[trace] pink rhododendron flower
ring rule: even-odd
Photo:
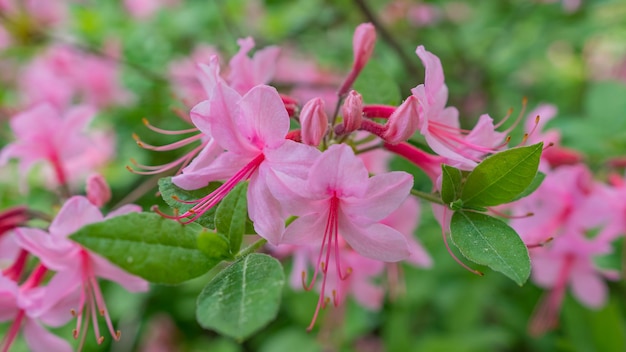
[[[487,115],[481,116],[475,128],[469,132],[461,130],[458,118],[458,110],[453,107],[445,107],[448,95],[448,90],[445,84],[442,66],[438,57],[425,50],[423,46],[419,46],[416,51],[426,68],[425,83],[412,89],[412,93],[419,100],[420,114],[420,132],[425,138],[429,146],[438,154],[448,159],[447,163],[453,166],[465,169],[472,169],[480,160],[481,156],[494,152],[503,145],[505,133],[496,132],[491,118]]]
[[[118,283],[129,291],[134,292],[147,291],[148,283],[144,280],[127,273],[99,256],[86,250],[77,243],[69,239],[68,236],[85,226],[105,219],[97,207],[86,198],[81,196],[74,196],[65,203],[49,227],[49,232],[33,228],[21,228],[15,231],[18,244],[39,258],[42,264],[48,268],[59,272],[67,280],[63,287],[63,295],[68,296],[72,295],[78,290],[80,299],[72,301],[77,319],[77,326],[74,333],[75,337],[81,336],[82,341],[85,335],[80,329],[87,329],[90,317],[96,320],[96,311],[101,313],[104,317],[109,331],[114,339],[119,339],[119,332],[114,329],[96,278],[104,278]],[[111,217],[141,210],[137,206],[127,205],[111,213],[106,217]],[[102,341],[98,326],[94,321],[94,329],[98,342]]]
[[[355,30],[353,38],[353,64],[350,72],[338,90],[338,95],[342,96],[347,93],[358,76],[369,60],[373,52],[376,40],[376,31],[374,25],[370,23],[361,23]]]
[[[71,347],[67,341],[46,330],[41,324],[57,327],[66,324],[71,318],[69,301],[65,291],[67,282],[63,276],[55,275],[45,287],[39,286],[46,271],[45,267],[39,266],[24,283],[20,286],[14,281],[0,274],[0,321],[12,321],[11,327],[0,343],[1,351],[8,351],[19,331],[23,331],[25,340],[30,350],[35,352],[54,351],[72,351]]]
[[[306,181],[283,173],[276,173],[276,180],[270,184],[272,192],[281,202],[289,213],[299,217],[287,227],[280,243],[313,246],[320,248],[312,281],[314,284],[320,269],[323,276],[320,297],[311,328],[324,301],[326,282],[331,259],[335,262],[335,276],[345,279],[352,269],[342,272],[340,250],[344,241],[359,254],[369,258],[381,261],[394,262],[408,257],[409,253],[405,236],[394,229],[380,222],[396,209],[406,198],[412,185],[412,177],[404,172],[393,172],[369,177],[363,162],[354,155],[350,147],[341,144],[333,145],[320,156],[311,167]]]
[[[121,85],[118,79],[118,60],[116,60],[118,49],[113,45],[109,45],[105,50],[111,58],[104,58],[80,52],[73,48],[66,46],[59,45],[51,47],[48,51],[31,62],[25,69],[19,82],[25,105],[32,106],[43,102],[51,104],[60,109],[64,109],[70,105],[73,99],[80,99],[84,102],[99,107],[103,107],[115,104],[123,104],[129,101],[131,96]]]
[[[242,39],[238,39],[240,50],[236,55],[232,57],[229,63],[229,71],[227,75],[227,80],[232,88],[242,95],[257,85],[269,83],[273,77],[276,69],[276,63],[280,50],[278,47],[270,46],[257,51],[252,58],[248,57],[248,53],[255,45],[254,40],[250,37]]]
[[[219,56],[219,52],[213,46],[205,45],[200,45],[195,47],[190,57],[173,61],[169,65],[169,76],[175,91],[182,100],[189,106],[193,106],[202,101],[208,98],[207,94],[202,85],[198,76],[200,72],[199,65],[207,62],[213,56]]]
[[[289,128],[289,119],[282,100],[274,88],[267,86],[256,86],[242,97],[219,77],[219,68],[214,60],[212,68],[207,66],[207,70],[212,70],[214,88],[209,100],[201,103],[192,109],[191,115],[194,123],[205,135],[210,136],[225,151],[217,155],[213,154],[199,155],[194,162],[194,167],[184,169],[182,174],[173,178],[174,184],[185,189],[195,189],[203,187],[212,181],[227,180],[219,189],[203,198],[196,201],[196,205],[189,211],[176,218],[180,220],[184,218],[193,221],[219,202],[229,191],[242,181],[249,180],[248,195],[249,214],[258,233],[273,243],[277,243],[283,231],[285,218],[280,205],[269,192],[267,179],[278,169],[295,176],[305,177],[307,169],[319,152],[315,148],[285,139]]]
[[[19,170],[21,174],[26,175],[35,162],[44,161],[52,168],[55,180],[50,184],[65,185],[80,182],[85,176],[104,164],[111,158],[113,151],[113,143],[109,136],[101,134],[86,134],[84,130],[93,117],[95,111],[89,106],[78,106],[70,109],[62,115],[49,104],[38,105],[15,116],[10,121],[11,128],[18,140],[7,145],[0,153],[0,165],[6,164],[10,158],[15,158],[19,160]]]

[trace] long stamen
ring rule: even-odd
[[[154,166],[145,165],[137,163],[134,159],[129,160],[137,167],[147,171],[136,170],[126,165],[126,169],[133,173],[143,175],[152,175],[159,174],[172,169],[179,166],[178,174],[181,172],[183,168],[187,166],[192,159],[208,144],[207,140],[200,145],[192,150],[182,157],[171,162],[165,164]]]
[[[202,134],[198,134],[181,140],[173,143],[161,146],[156,146],[148,144],[140,140],[136,134],[133,134],[133,138],[136,142],[138,146],[144,149],[155,151],[169,151],[173,150],[178,149],[198,140],[202,139],[205,136]]]
[[[143,118],[142,121],[145,126],[156,133],[168,135],[177,135],[191,133],[200,131],[196,128],[192,128],[184,130],[179,130],[175,131],[171,130],[167,130],[156,127],[149,122],[146,118]]]

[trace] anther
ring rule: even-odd
[[[103,343],[102,342],[104,341],[104,336],[100,336],[97,340],[97,342],[99,345]]]

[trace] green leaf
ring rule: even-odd
[[[542,183],[545,178],[546,174],[542,172],[537,172],[537,173],[534,178],[530,185],[521,193],[514,198],[513,201],[515,201],[528,196],[538,189],[539,187]]]
[[[468,176],[464,186],[461,199],[466,207],[480,207],[493,206],[510,202],[530,186],[537,172],[543,144],[539,143],[531,146],[514,148],[492,155],[481,162]]]
[[[275,318],[279,309],[283,285],[285,280],[282,266],[276,259],[264,254],[254,253],[239,260],[219,273],[207,284],[198,297],[196,315],[199,324],[203,327],[242,341],[265,326]]]
[[[400,91],[396,82],[386,71],[382,65],[376,61],[370,60],[363,70],[361,72],[353,85],[353,89],[359,92],[362,96],[365,103],[370,104],[378,104],[399,105],[401,98]]]
[[[225,260],[229,260],[233,258],[233,256],[230,250],[230,245],[229,241],[223,234],[208,230],[205,230],[200,233],[197,240],[198,248],[208,257],[212,259],[220,261]]]
[[[217,182],[211,182],[208,186],[195,190],[185,190],[173,184],[170,177],[158,179],[159,191],[162,197],[167,204],[174,209],[178,209],[178,213],[182,214],[192,208],[196,204],[187,204],[177,201],[175,198],[185,201],[191,201],[200,199],[216,190],[221,184]],[[199,218],[195,222],[203,226],[211,229],[215,229],[215,217],[216,207],[213,207],[206,212]]]
[[[462,177],[463,179],[462,171],[458,169],[448,165],[442,164],[442,188],[441,195],[443,200],[445,204],[449,204],[455,201],[460,198],[462,189]]]
[[[216,226],[219,232],[225,234],[230,243],[230,254],[237,254],[241,246],[243,236],[246,230],[246,222],[248,218],[247,211],[247,202],[246,193],[248,184],[244,182],[239,184],[229,192],[229,193],[220,203],[216,210],[215,219]]]
[[[451,237],[457,247],[466,258],[476,263],[487,266],[494,270],[501,272],[516,282],[521,287],[530,275],[530,261],[527,248],[516,232],[505,223],[500,220],[481,213],[460,211],[453,214],[450,225]]]
[[[70,236],[70,238],[130,273],[141,277],[153,283],[172,284],[177,284],[204,274],[219,262],[208,258],[197,246],[197,236],[204,229],[196,224],[183,225],[175,221],[165,219],[154,213],[130,213],[103,221],[85,226]]]

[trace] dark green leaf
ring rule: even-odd
[[[449,204],[455,201],[460,198],[461,194],[462,186],[462,178],[463,176],[461,170],[448,165],[442,164],[442,188],[441,193],[442,199],[445,204]]]
[[[542,150],[543,144],[539,143],[531,146],[514,148],[492,155],[481,162],[468,176],[464,186],[461,199],[466,207],[480,207],[493,206],[509,202],[529,187],[536,175]]]
[[[198,321],[201,326],[241,341],[249,337],[274,319],[279,309],[284,279],[283,269],[279,261],[265,254],[253,253],[239,260],[219,273],[207,284],[198,297],[196,315]]]
[[[486,265],[492,269],[501,272],[516,282],[520,286],[528,279],[531,267],[527,248],[516,232],[505,223],[500,220],[481,213],[460,211],[453,214],[450,225],[451,236],[454,243],[464,256],[475,263]]]
[[[238,185],[230,191],[228,195],[222,200],[216,210],[215,219],[216,226],[219,232],[225,234],[229,241],[231,254],[237,254],[241,246],[243,236],[246,230],[246,222],[248,218],[247,211],[247,200],[246,196],[247,186],[245,182]]]
[[[165,219],[154,213],[131,213],[125,215],[114,217],[105,221],[91,224],[72,234],[70,238],[92,251],[104,257],[114,264],[131,273],[154,283],[171,284],[177,284],[204,274],[219,262],[211,260],[197,248],[197,238],[199,233],[203,231],[202,227],[196,224],[182,225],[176,221]]]
[[[187,204],[177,201],[176,198],[185,201],[191,201],[200,199],[217,189],[221,183],[213,182],[207,186],[196,190],[185,190],[173,184],[170,177],[160,178],[158,182],[160,192],[162,197],[167,204],[174,209],[178,209],[178,213],[182,214],[192,208],[196,204]],[[216,207],[212,207],[198,219],[195,222],[203,226],[211,229],[215,229],[215,217]]]

